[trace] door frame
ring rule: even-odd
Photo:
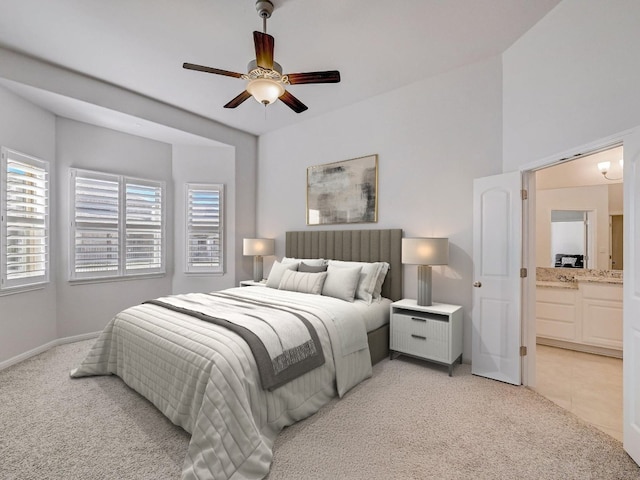
[[[536,243],[535,214],[535,195],[536,191],[535,178],[535,171],[572,160],[578,157],[619,145],[624,143],[624,138],[640,130],[640,126],[555,154],[521,166],[520,170],[523,180],[523,188],[529,193],[523,209],[523,266],[527,268],[528,273],[522,284],[522,345],[527,346],[527,355],[523,357],[522,368],[522,384],[531,387],[536,387],[536,316],[535,312],[536,284],[536,262],[535,247]],[[629,175],[623,172],[623,181],[627,190],[627,182],[634,181]],[[623,238],[626,244],[627,229],[625,229]]]

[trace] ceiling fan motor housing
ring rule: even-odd
[[[256,60],[250,60],[252,61],[248,62],[247,68],[247,72],[250,73],[255,70],[259,68]],[[272,70],[276,72],[281,76],[282,76],[282,70],[283,72],[281,65],[274,61]]]

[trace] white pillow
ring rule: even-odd
[[[322,295],[326,296],[330,296],[351,302],[353,303],[362,267],[358,266],[346,266],[340,267],[329,265],[327,271],[327,276],[322,291]]]
[[[379,262],[382,263],[382,267],[379,271],[374,290],[373,295],[373,299],[377,299],[381,298],[381,292],[383,283],[390,268],[390,265],[386,262]]]
[[[328,265],[342,268],[360,266],[361,270],[360,276],[355,298],[371,303],[374,298],[379,298],[381,293],[382,284],[389,268],[389,264],[385,262],[355,262],[330,260]]]
[[[293,263],[283,264],[277,261],[276,260],[273,264],[266,283],[266,286],[272,288],[278,288],[279,286],[284,272],[289,270],[293,271],[297,270],[298,263]]]
[[[281,263],[295,263],[300,264],[298,263],[303,262],[310,266],[322,266],[327,264],[326,259],[304,259],[289,257],[283,257]]]
[[[320,295],[327,276],[326,272],[313,273],[292,271],[284,271],[278,288],[283,290]]]

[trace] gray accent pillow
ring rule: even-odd
[[[298,264],[296,263],[291,263],[285,264],[275,261],[273,264],[266,283],[266,286],[272,288],[278,288],[281,282],[282,276],[285,271],[293,271],[297,270]]]
[[[346,266],[340,267],[329,265],[327,271],[327,276],[322,291],[322,295],[335,297],[346,301],[353,302],[358,284],[362,267],[358,266]]]
[[[298,265],[298,271],[301,272],[307,272],[311,273],[326,272],[328,266],[326,265],[317,265],[319,266],[313,265],[308,264],[304,261]]]
[[[327,261],[326,260],[321,258],[319,259],[303,259],[291,257],[283,257],[281,263],[297,263],[304,262],[308,265],[312,265],[317,266],[326,265]]]
[[[311,273],[309,272],[284,271],[278,288],[283,290],[320,295],[327,276],[326,272]]]

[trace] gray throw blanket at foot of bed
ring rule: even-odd
[[[258,301],[227,294],[183,294],[143,302],[159,306],[228,328],[242,337],[248,344],[256,361],[263,389],[272,390],[323,364],[325,360],[316,330],[306,317],[310,313],[290,306],[285,307],[262,301]]]

